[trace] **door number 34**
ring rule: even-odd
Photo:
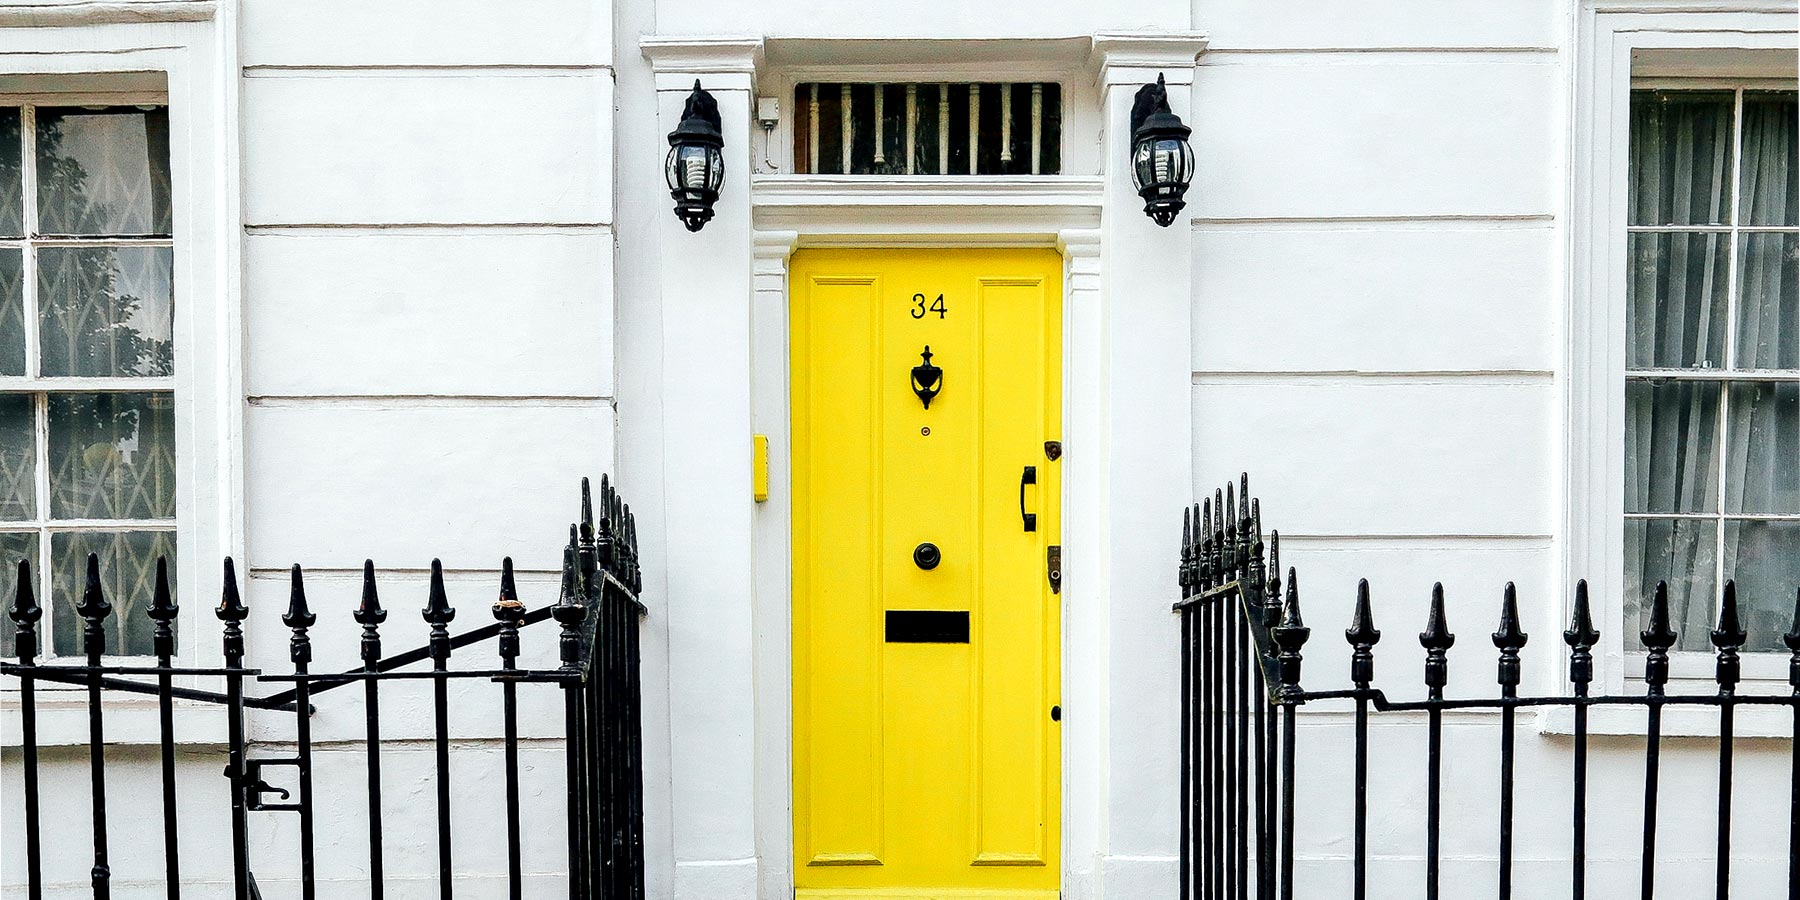
[[[923,319],[929,312],[934,312],[942,319],[946,318],[947,310],[944,297],[941,293],[927,307],[927,297],[921,293],[915,293],[912,298],[914,305],[911,311],[911,316],[915,319]]]

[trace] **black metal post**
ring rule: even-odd
[[[84,621],[83,640],[87,664],[90,670],[88,691],[89,747],[93,843],[93,862],[91,877],[95,900],[108,900],[110,896],[110,868],[108,847],[103,715],[103,696],[99,670],[105,647],[104,620],[113,610],[105,598],[100,579],[98,555],[90,552],[87,558],[86,581],[81,601],[76,610]]]
[[[382,646],[378,628],[386,620],[387,612],[380,604],[372,559],[364,561],[361,600],[352,617],[361,627],[360,656],[363,661],[363,670],[371,676],[364,679],[365,739],[369,826],[370,900],[383,900],[385,892],[382,798],[382,773],[380,749],[380,722],[379,679],[374,677],[382,657]]]
[[[431,577],[428,602],[421,612],[424,619],[430,626],[430,649],[434,672],[439,674],[433,680],[436,772],[439,890],[441,900],[451,900],[454,892],[453,878],[448,717],[448,679],[446,675],[451,649],[447,626],[455,618],[455,610],[449,605],[444,585],[441,561],[434,558],[431,565]]]
[[[169,900],[179,900],[181,882],[179,860],[173,715],[172,673],[165,671],[157,674],[159,715],[159,734],[161,770],[166,889]],[[147,613],[154,623],[153,645],[159,668],[166,670],[171,669],[175,643],[172,624],[178,614],[168,577],[166,558],[158,556],[153,601]]]
[[[1425,675],[1429,699],[1433,704],[1428,711],[1426,900],[1439,900],[1440,857],[1442,738],[1442,710],[1436,703],[1442,700],[1444,688],[1447,683],[1447,653],[1456,638],[1447,628],[1443,589],[1440,583],[1434,585],[1426,630],[1420,634],[1420,642],[1427,652]]]
[[[314,848],[314,805],[312,781],[312,768],[310,682],[306,677],[311,657],[311,644],[308,630],[316,621],[316,615],[310,612],[305,593],[301,567],[296,563],[291,569],[290,604],[281,621],[294,632],[290,640],[290,655],[296,678],[296,729],[300,832],[299,839],[302,900],[314,900],[316,893],[316,864]]]
[[[40,799],[38,777],[38,756],[34,678],[28,671],[20,674],[22,742],[22,757],[26,843],[27,900],[42,900]],[[33,575],[29,562],[21,558],[16,566],[17,577],[14,600],[7,614],[16,626],[15,641],[20,666],[32,666],[36,664],[37,642],[36,624],[41,618],[43,610],[36,601],[32,580]]]
[[[1647,650],[1645,678],[1648,689],[1648,709],[1641,866],[1641,900],[1652,900],[1655,893],[1655,864],[1662,708],[1665,688],[1669,675],[1668,649],[1673,646],[1679,636],[1670,628],[1666,584],[1659,581],[1654,594],[1650,626],[1639,635]]]
[[[1601,637],[1591,622],[1587,582],[1582,580],[1577,583],[1571,626],[1564,633],[1564,639],[1570,648],[1569,678],[1573,686],[1574,741],[1572,767],[1572,853],[1571,858],[1572,900],[1585,900],[1587,803],[1588,703],[1589,686],[1593,678],[1592,648]]]
[[[226,776],[230,783],[233,868],[233,888],[235,900],[251,900],[247,826],[248,782],[246,766],[243,702],[243,679],[242,666],[244,651],[242,624],[249,611],[242,602],[237,585],[233,560],[228,557],[224,560],[221,600],[215,614],[224,623],[223,650],[227,673],[228,762]]]
[[[1355,705],[1354,815],[1353,900],[1367,900],[1368,735],[1369,692],[1374,670],[1373,646],[1380,640],[1381,632],[1374,627],[1369,585],[1365,578],[1359,581],[1353,623],[1344,634],[1352,647],[1351,679],[1356,688]]]
[[[523,892],[519,770],[519,758],[517,742],[517,688],[513,680],[502,681],[508,863],[508,895],[511,900],[521,900]],[[512,559],[508,557],[503,560],[499,595],[493,606],[493,615],[503,626],[497,643],[503,670],[514,671],[520,648],[518,628],[525,615],[525,607],[518,597],[514,580]]]

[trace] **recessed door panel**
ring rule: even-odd
[[[1046,455],[1045,441],[1060,441],[1060,258],[1051,251],[990,250],[832,251],[797,252],[791,272],[794,535],[794,763],[796,888],[800,898],[1055,897],[1059,883],[1060,735],[1050,709],[1059,702],[1060,615],[1046,567],[1060,528],[1058,463]]]

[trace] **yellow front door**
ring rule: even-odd
[[[1046,562],[1059,542],[1060,431],[1061,260],[1053,250],[808,250],[795,254],[791,271],[793,459],[793,660],[795,879],[799,899],[1052,900],[1060,882],[1060,613]]]

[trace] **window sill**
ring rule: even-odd
[[[84,691],[40,690],[36,698],[38,747],[86,745],[89,741],[88,704]],[[105,743],[109,745],[140,746],[160,744],[159,707],[157,697],[109,695],[102,704]],[[211,703],[177,700],[173,706],[175,743],[186,745],[224,744],[226,724],[225,707]],[[0,700],[0,746],[9,749],[23,746],[22,712],[18,691],[8,690]]]
[[[1734,739],[1791,739],[1794,734],[1794,719],[1791,707],[1757,705],[1735,707]],[[1682,738],[1717,739],[1719,735],[1719,708],[1671,704],[1663,709],[1661,734],[1665,738]],[[1643,706],[1598,706],[1589,708],[1588,733],[1592,735],[1643,737],[1647,735],[1647,712]],[[1546,735],[1572,736],[1574,732],[1574,710],[1570,707],[1558,707],[1544,710],[1537,719],[1539,732]],[[1671,693],[1691,694],[1707,692],[1702,688],[1671,685]]]

